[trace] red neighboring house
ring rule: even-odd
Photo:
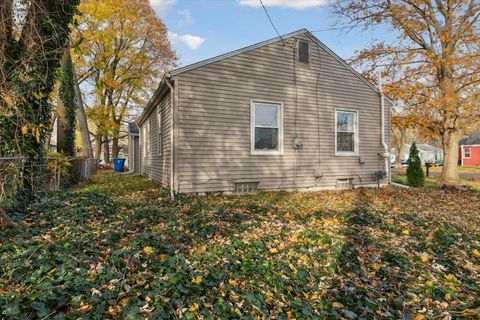
[[[459,161],[462,166],[480,166],[480,133],[476,133],[467,138],[460,140],[459,147]]]

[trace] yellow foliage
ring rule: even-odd
[[[72,52],[73,61],[79,78],[89,79],[94,85],[91,93],[94,98],[90,108],[86,110],[87,116],[96,128],[96,134],[119,136],[122,128],[121,123],[132,108],[140,106],[144,107],[157,85],[165,70],[172,66],[176,58],[168,40],[166,27],[147,1],[115,0],[83,0],[78,8],[81,14],[77,16],[78,26],[72,35],[72,42],[79,42]]]

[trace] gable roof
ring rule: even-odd
[[[480,132],[478,132],[470,135],[469,137],[461,139],[459,143],[459,145],[480,145]]]
[[[128,133],[134,135],[139,134],[139,129],[135,122],[129,122],[128,125]]]
[[[277,37],[264,41],[242,48],[223,54],[204,60],[182,67],[170,71],[170,76],[175,76],[180,74],[227,58],[259,48],[276,42],[294,37],[303,34],[307,35],[310,38],[318,45],[329,54],[344,66],[373,90],[378,94],[380,94],[380,89],[369,81],[344,60],[335,53],[310,32],[307,29],[303,28],[302,29],[286,34],[280,37]],[[385,99],[392,103],[392,100],[385,96]]]

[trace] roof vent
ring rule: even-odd
[[[301,63],[309,64],[309,42],[305,41],[299,41],[298,46],[298,61]]]

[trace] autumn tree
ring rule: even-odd
[[[385,41],[376,43],[359,53],[358,60],[368,64],[371,69],[380,68],[388,78],[392,88],[398,85],[402,88],[404,96],[413,100],[408,106],[410,113],[416,116],[416,124],[421,132],[439,136],[442,142],[445,156],[441,180],[450,181],[458,178],[458,143],[463,133],[479,120],[480,112],[478,107],[479,99],[480,67],[479,61],[480,53],[479,19],[480,3],[476,0],[343,0],[336,3],[335,7],[338,14],[347,19],[350,24],[362,26],[366,29],[378,27],[391,27],[398,37],[390,43]]]
[[[162,21],[156,16],[148,0],[84,0],[79,8],[81,13],[79,26],[76,31],[76,37],[83,39],[75,50],[74,60],[79,80],[84,82],[81,87],[92,94],[93,98],[87,111],[88,119],[95,125],[96,157],[100,156],[102,144],[112,142],[112,156],[117,158],[119,151],[119,140],[121,136],[121,131],[126,117],[135,110],[144,107],[157,85],[165,69],[173,64],[176,55],[171,50],[166,28]],[[108,145],[105,145],[105,160],[109,162]]]

